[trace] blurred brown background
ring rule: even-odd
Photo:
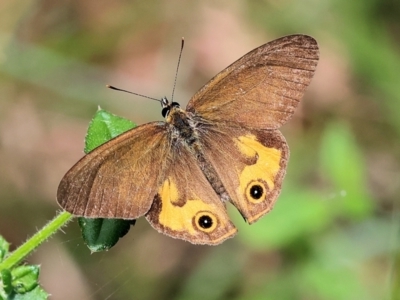
[[[400,2],[392,0],[220,1],[41,1],[1,0],[0,8],[0,233],[16,248],[59,211],[55,198],[57,186],[64,173],[82,156],[86,129],[98,106],[140,124],[153,120],[161,120],[160,106],[155,102],[105,89],[107,83],[155,98],[171,95],[181,36],[186,40],[174,98],[184,106],[193,94],[215,74],[252,49],[281,36],[296,33],[310,34],[320,43],[321,59],[315,76],[294,118],[282,128],[291,148],[291,159],[282,194],[274,210],[256,224],[248,226],[230,206],[232,218],[240,230],[237,236],[218,247],[196,246],[158,234],[143,218],[110,252],[91,254],[84,245],[76,222],[71,223],[29,257],[28,263],[41,264],[40,282],[53,299],[377,299],[400,299],[399,228],[400,158]]]

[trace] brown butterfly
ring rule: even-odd
[[[235,235],[237,230],[227,215],[225,203],[231,201],[248,223],[253,223],[271,210],[280,192],[289,157],[289,149],[284,137],[277,129],[291,118],[314,74],[319,58],[318,44],[313,38],[305,35],[292,35],[277,39],[253,50],[232,64],[214,77],[192,97],[184,111],[178,103],[162,99],[162,114],[166,121],[143,124],[115,138],[93,150],[74,165],[63,178],[58,188],[57,199],[60,206],[72,214],[92,218],[136,219],[144,215],[153,227],[164,234],[196,244],[216,245]]]

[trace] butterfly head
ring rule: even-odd
[[[162,110],[162,116],[165,118],[167,118],[172,109],[180,108],[180,104],[176,102],[173,102],[169,103],[168,99],[165,97],[164,96],[161,100]]]

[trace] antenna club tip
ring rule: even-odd
[[[108,83],[106,86],[107,88],[111,88],[111,87]]]

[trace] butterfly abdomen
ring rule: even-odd
[[[202,125],[201,118],[196,118],[189,112],[183,110],[178,107],[173,107],[170,112],[167,118],[167,122],[173,125],[173,130],[172,137],[175,141],[184,145],[196,159],[204,175],[214,190],[222,200],[226,201],[230,200],[225,188],[218,176],[217,173],[210,163],[205,158],[203,152],[202,145],[199,139],[199,135],[198,131],[201,130]]]

